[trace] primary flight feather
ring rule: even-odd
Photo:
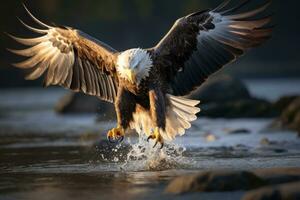
[[[13,65],[19,68],[26,69],[30,71],[26,78],[30,80],[36,79],[44,75],[44,86],[58,85],[76,92],[82,92],[86,94],[96,96],[103,100],[114,103],[117,115],[117,127],[109,131],[107,135],[110,140],[123,140],[125,134],[128,129],[135,129],[138,133],[147,135],[149,139],[155,140],[155,145],[160,142],[163,147],[164,140],[172,140],[178,135],[183,135],[191,126],[191,122],[197,119],[196,114],[201,110],[196,106],[201,102],[183,97],[198,87],[211,75],[227,64],[232,62],[245,53],[248,49],[258,46],[271,37],[272,29],[269,25],[271,21],[271,16],[260,17],[272,2],[268,1],[252,10],[240,13],[241,8],[245,7],[252,0],[244,0],[240,4],[227,9],[232,1],[227,0],[214,9],[193,13],[177,20],[169,32],[155,47],[146,49],[137,48],[119,52],[107,45],[78,30],[68,27],[60,27],[50,26],[38,20],[25,8],[32,18],[42,29],[31,27],[20,20],[22,24],[34,32],[42,35],[36,38],[20,38],[11,36],[16,41],[29,47],[22,50],[9,50],[18,55],[28,58],[24,61]]]

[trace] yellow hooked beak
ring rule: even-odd
[[[135,82],[136,84],[136,75],[134,71],[129,69],[126,71],[126,74],[128,78],[129,81],[134,84]]]

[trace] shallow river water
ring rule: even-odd
[[[184,137],[179,138],[173,143],[168,145],[162,150],[152,148],[153,144],[147,143],[145,138],[138,139],[135,135],[130,135],[123,144],[114,147],[107,142],[105,136],[108,129],[114,126],[115,122],[96,122],[96,116],[59,116],[53,112],[53,105],[66,91],[59,89],[31,89],[21,90],[15,89],[13,90],[1,90],[0,103],[0,199],[125,199],[191,199],[240,199],[244,191],[229,193],[211,193],[191,194],[183,196],[175,196],[164,194],[164,190],[169,181],[179,175],[196,172],[200,170],[219,169],[249,169],[279,167],[300,167],[300,142],[295,132],[270,132],[266,127],[271,123],[272,119],[243,119],[233,120],[200,118],[187,133]],[[291,90],[290,83],[276,81],[278,87],[269,82],[260,83],[256,82],[248,82],[251,91],[260,96],[273,100],[284,94],[300,94],[300,88]],[[262,90],[261,84],[265,85],[266,91],[270,91],[268,87],[277,88],[276,92],[269,93]],[[230,133],[234,130],[247,129],[248,133]],[[300,81],[295,82],[300,85]]]

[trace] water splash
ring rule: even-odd
[[[193,163],[191,159],[184,156],[184,152],[186,151],[186,148],[177,144],[171,143],[173,144],[166,144],[163,149],[159,149],[159,147],[153,148],[153,144],[148,142],[145,137],[139,136],[138,142],[134,143],[130,141],[128,142],[131,146],[131,150],[128,152],[123,165],[121,166],[121,170],[128,171],[160,171],[170,169],[187,168]]]

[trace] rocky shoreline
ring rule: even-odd
[[[259,169],[251,171],[219,171],[206,171],[191,175],[185,175],[176,178],[169,183],[165,190],[165,194],[180,195],[184,195],[188,193],[203,192],[225,192],[246,191],[242,200],[293,200],[300,199],[300,168],[272,168],[270,169]]]

